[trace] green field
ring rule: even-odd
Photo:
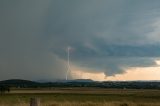
[[[39,98],[41,102],[41,106],[160,106],[160,90],[142,90],[144,89],[137,90],[131,89],[133,90],[123,89],[110,89],[90,88],[64,88],[48,89],[44,88],[46,89],[15,89],[10,91],[12,92],[0,95],[0,106],[29,106],[30,97],[31,98]]]

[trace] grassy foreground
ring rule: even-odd
[[[0,96],[0,106],[29,106],[30,97],[31,98],[39,98],[41,102],[41,106],[160,106],[160,90],[130,90],[110,89],[106,89],[86,88],[75,88],[67,89],[69,88],[65,89],[29,89],[21,90],[23,89],[17,90],[13,90],[11,91],[13,92],[1,95]]]

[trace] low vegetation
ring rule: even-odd
[[[18,79],[10,79],[12,80],[8,80],[0,81],[0,86],[6,86],[20,88],[38,88],[55,87],[62,87],[60,88],[69,87],[92,87],[107,88],[111,88],[126,89],[124,88],[131,89],[160,89],[160,82],[158,81],[151,81],[153,82],[147,81],[148,82],[142,81],[108,81],[100,82],[94,81],[87,79],[89,80],[71,80],[65,81],[67,80],[62,81],[48,82],[38,82],[26,80]]]
[[[40,88],[38,89],[12,89],[10,93],[8,93],[0,95],[0,106],[29,106],[29,105],[30,98],[39,98],[41,102],[41,106],[160,106],[160,90],[142,90],[144,89],[139,90],[129,89],[131,90],[125,89],[112,89],[92,88],[51,88]]]
[[[10,87],[8,86],[2,86],[1,84],[0,89],[0,93],[3,94],[6,92],[10,92]]]

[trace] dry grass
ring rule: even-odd
[[[61,102],[63,103],[59,102],[50,102],[46,103],[41,103],[41,106],[160,106],[160,103],[140,103],[126,102],[105,102],[101,103],[97,102],[83,102],[85,103],[77,102]],[[20,102],[22,103],[12,104],[0,104],[0,106],[30,106],[28,105],[30,104],[26,103]]]
[[[63,89],[51,90],[53,91],[43,89],[42,91],[41,89],[35,90],[26,90],[12,91],[12,93],[1,95],[0,96],[0,106],[29,106],[29,104],[30,98],[35,97],[40,99],[41,101],[41,106],[160,106],[160,90],[132,90],[106,89],[90,89],[92,88],[86,89],[87,88],[83,89]]]
[[[124,102],[126,103],[122,102],[106,102],[102,103],[90,102],[79,103],[75,102],[68,102],[60,103],[56,102],[54,103],[42,104],[42,106],[160,106],[160,103],[147,103],[149,104],[145,103],[138,103],[138,104],[130,102]]]

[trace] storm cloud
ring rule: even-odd
[[[155,60],[159,59],[160,55],[160,16],[159,9],[160,11],[159,0],[150,1],[150,0],[99,0],[100,1],[94,0],[55,0],[16,0],[12,1],[6,0],[1,0],[0,3],[0,54],[0,79],[19,78],[32,79],[36,80],[43,79],[64,79],[66,71],[66,48],[70,46],[73,50],[71,52],[71,62],[74,66],[87,68],[89,72],[104,72],[108,77],[116,74],[125,72],[125,70],[131,67],[144,67],[157,66]]]

